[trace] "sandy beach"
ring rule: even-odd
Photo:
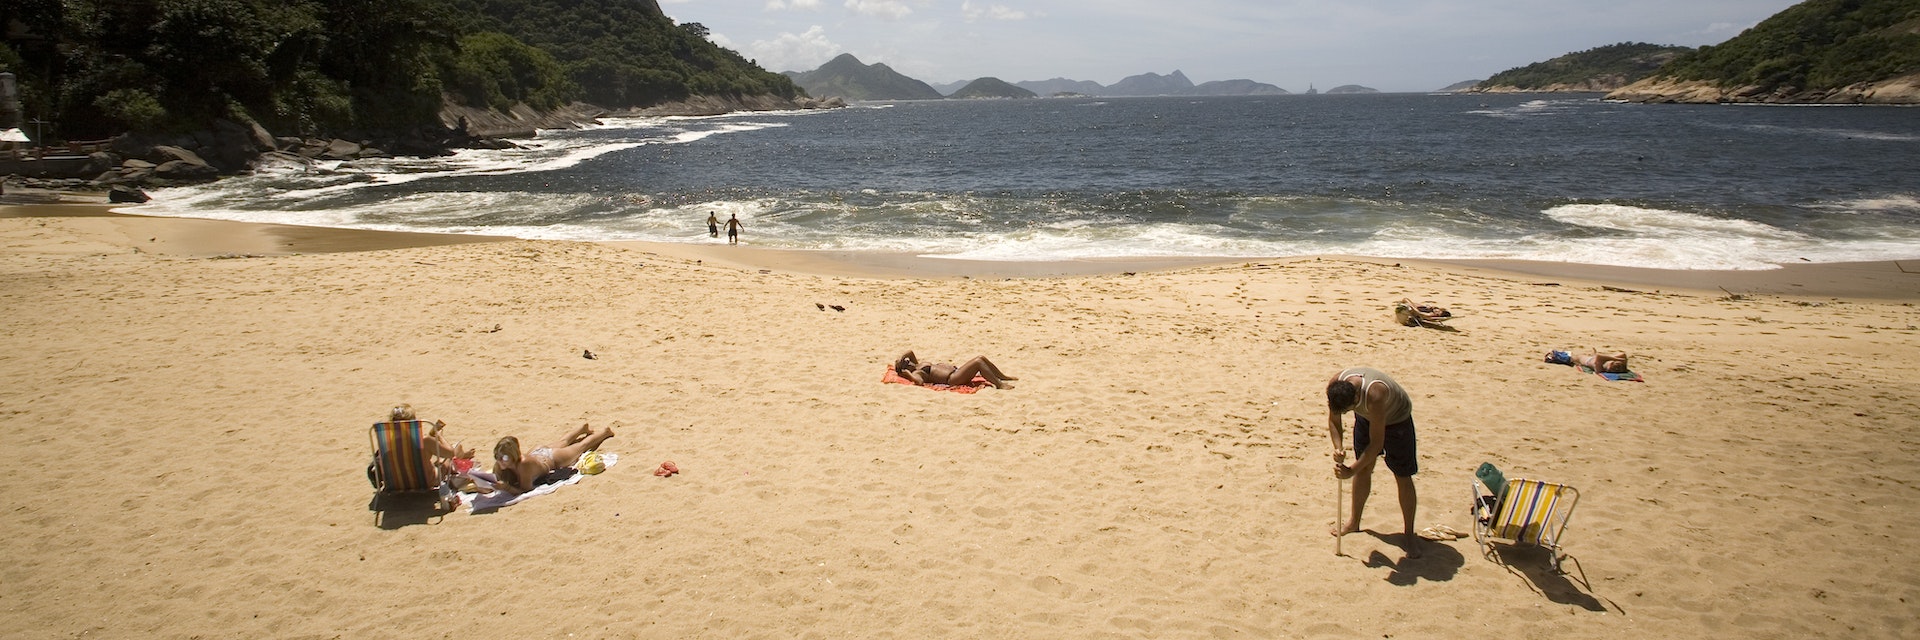
[[[17,552],[0,570],[0,627],[16,638],[366,637],[717,638],[1391,637],[1396,638],[1911,637],[1920,631],[1920,568],[1903,543],[1920,519],[1920,263],[1817,265],[1724,275],[1510,263],[1439,263],[1351,258],[930,266],[910,257],[396,234],[107,215],[101,205],[0,206],[0,443],[24,467],[0,523]],[[1554,575],[1537,548],[1482,554],[1471,539],[1422,543],[1423,558],[1403,558],[1392,483],[1381,469],[1362,526],[1334,555],[1334,496],[1322,389],[1331,373],[1354,364],[1384,368],[1412,391],[1419,428],[1419,525],[1469,529],[1468,479],[1481,462],[1582,490],[1566,541],[1568,574]],[[543,443],[582,423],[614,427],[620,463],[601,475],[490,514],[370,511],[368,426],[401,401],[483,451],[504,434]],[[1020,381],[969,395],[880,383],[885,363],[904,349],[944,362],[985,354]],[[1645,382],[1614,382],[1540,360],[1547,349],[1626,351]],[[1405,297],[1442,302],[1458,314],[1447,331],[1395,325],[1390,304]],[[669,459],[683,471],[665,479],[650,472]]]

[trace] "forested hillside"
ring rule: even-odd
[[[1641,102],[1877,102],[1881,104],[1915,104],[1920,101],[1920,0],[1808,0],[1771,16],[1739,36],[1675,59],[1642,81],[1608,97]]]
[[[1766,92],[1785,90],[1793,92],[1823,91],[1920,72],[1920,0],[1808,0],[1785,10],[1721,45],[1704,47],[1661,68],[1657,75],[1667,79],[1708,81],[1724,87],[1753,87]]]
[[[215,118],[255,121],[276,132],[305,135],[333,131],[392,131],[435,126],[447,96],[469,105],[501,108],[520,101],[541,110],[582,99],[615,110],[695,96],[800,95],[792,82],[708,41],[701,24],[674,24],[652,0],[8,0],[1,3],[0,70],[16,74],[26,115],[50,122],[49,138],[101,138],[129,131],[196,131]]]

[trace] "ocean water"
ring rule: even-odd
[[[517,150],[470,150],[451,157],[272,167],[210,184],[157,190],[151,202],[121,212],[372,229],[509,235],[527,238],[711,243],[704,222],[709,212],[744,221],[743,243],[767,248],[883,251],[980,260],[1065,260],[1099,257],[1219,256],[1255,258],[1335,254],[1398,258],[1502,258],[1678,269],[1767,269],[1785,263],[1920,259],[1920,108],[1609,104],[1593,95],[1390,95],[1128,98],[879,103],[827,111],[746,113],[713,117],[610,119],[587,129],[544,131]]]

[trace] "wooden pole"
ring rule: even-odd
[[[1344,556],[1342,548],[1342,540],[1344,536],[1344,510],[1342,506],[1345,481],[1336,476],[1336,504],[1335,537],[1336,543],[1335,552],[1336,556]]]

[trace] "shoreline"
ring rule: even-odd
[[[1337,260],[1385,265],[1423,265],[1456,272],[1552,284],[1725,295],[1876,300],[1920,300],[1920,261],[1782,264],[1781,268],[1761,271],[1679,270],[1517,260],[1388,258],[1337,255],[1254,258],[1230,257],[1152,257],[1049,261],[987,261],[921,257],[908,253],[786,249],[646,241],[601,241],[596,244],[744,270],[774,270],[819,276],[878,279],[1041,278],[1105,276],[1239,264]],[[129,238],[148,237],[147,251],[171,255],[208,256],[354,252],[517,240],[506,236],[364,230],[189,218],[158,217],[113,213],[114,204],[69,201],[21,203],[0,201],[0,218],[87,218],[103,220]]]

